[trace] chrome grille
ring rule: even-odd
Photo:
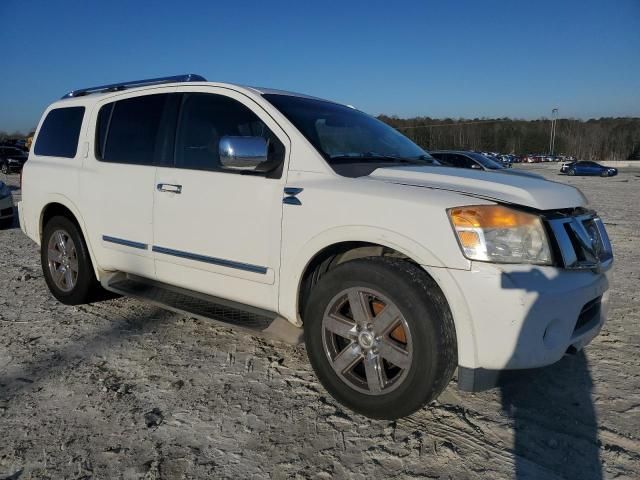
[[[600,218],[591,213],[581,215],[550,219],[548,223],[556,240],[564,268],[571,269],[590,269],[600,271],[608,269],[612,263],[613,257],[612,248],[604,225]]]

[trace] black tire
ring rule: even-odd
[[[457,364],[457,345],[454,323],[447,301],[436,283],[418,266],[400,259],[372,257],[347,262],[338,266],[324,275],[314,287],[307,303],[304,316],[304,335],[309,360],[321,383],[335,399],[352,410],[368,417],[380,419],[397,419],[411,414],[438,396],[449,383]],[[344,290],[353,287],[375,289],[392,301],[406,320],[414,344],[411,363],[402,382],[390,392],[373,395],[360,392],[341,379],[333,368],[323,346],[323,316],[330,302]]]
[[[1,172],[6,175],[8,175],[10,172],[9,167],[7,162],[3,162],[2,166],[1,167]]]
[[[568,175],[573,176],[575,175],[575,170],[573,169],[569,169],[567,173]]]
[[[49,289],[54,297],[61,302],[68,305],[76,305],[90,303],[101,289],[100,285],[95,276],[92,264],[85,241],[76,223],[64,216],[57,216],[50,219],[44,227],[41,245],[41,263],[45,280]],[[53,279],[48,263],[48,246],[51,236],[58,230],[64,230],[74,242],[78,265],[77,280],[72,290],[67,292],[58,287]]]
[[[601,171],[600,176],[603,177],[608,177],[609,175],[608,171],[604,170],[606,171]]]

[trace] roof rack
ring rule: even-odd
[[[129,88],[136,87],[168,83],[191,82],[206,82],[205,78],[196,74],[185,74],[183,75],[171,76],[125,82],[100,86],[85,88],[71,91],[63,96],[61,99],[78,97],[100,92],[101,93],[121,91]]]

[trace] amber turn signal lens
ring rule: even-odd
[[[530,225],[537,222],[538,217],[527,213],[512,209],[499,205],[482,205],[478,206],[470,206],[453,208],[449,212],[453,225],[458,228],[481,228],[485,229],[498,228],[512,228]],[[460,239],[464,244],[464,239]]]
[[[477,232],[472,231],[461,231],[457,233],[461,243],[464,248],[475,248],[480,246],[480,239]]]

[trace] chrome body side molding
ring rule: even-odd
[[[133,248],[145,250],[148,248],[148,245],[143,243],[119,238],[105,235],[103,235],[102,238],[103,241],[115,244],[126,246]]]
[[[158,253],[177,257],[226,267],[261,274],[266,274],[268,270],[268,267],[259,266],[240,262],[201,255],[154,245],[151,251]]]

